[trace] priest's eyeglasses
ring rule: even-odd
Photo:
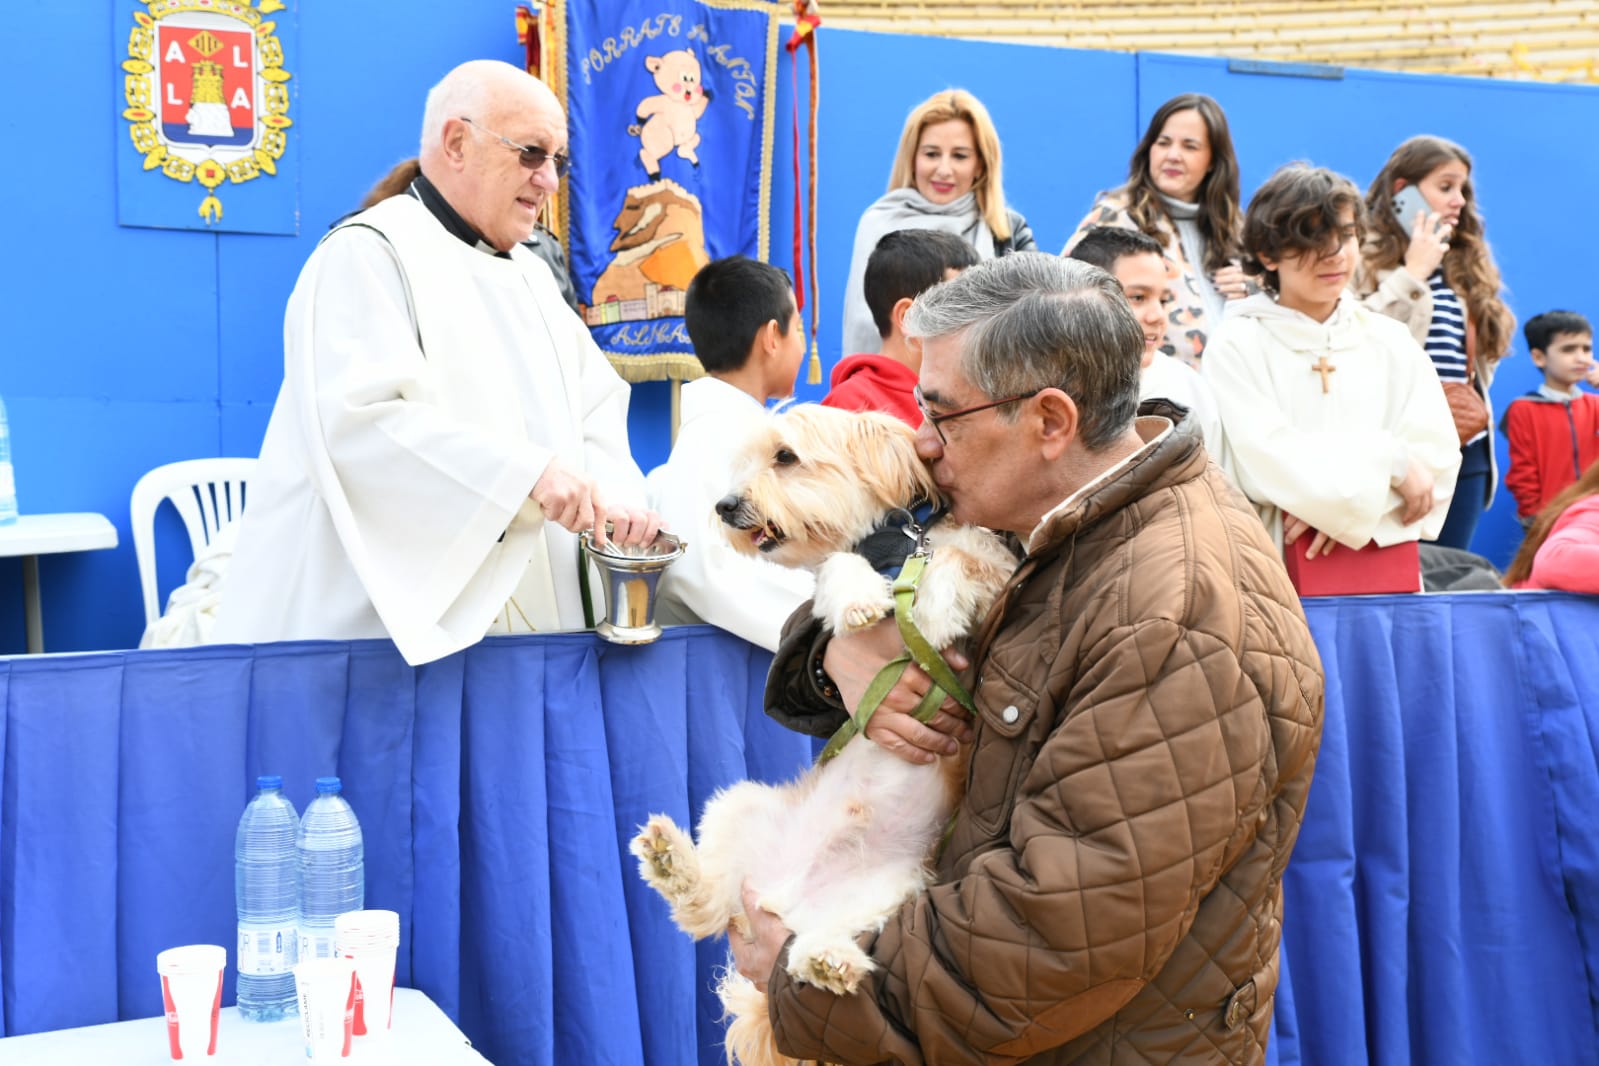
[[[1032,398],[1043,391],[1042,387],[1029,392],[986,403],[939,414],[935,414],[929,407],[919,385],[913,388],[914,402],[925,420],[934,430],[942,443],[947,446],[948,442],[941,427],[942,423],[971,414]]]
[[[500,134],[483,126],[468,116],[459,116],[460,120],[477,129],[498,139],[501,144],[519,153],[520,165],[532,171],[536,171],[543,167],[547,161],[553,162],[557,178],[563,178],[571,171],[571,161],[566,155],[549,152],[544,148],[519,144]]]

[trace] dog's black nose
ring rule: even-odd
[[[716,513],[725,520],[732,516],[739,509],[741,502],[737,495],[730,494],[719,500],[715,505]]]

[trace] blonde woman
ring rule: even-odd
[[[1127,180],[1121,187],[1101,194],[1062,252],[1068,256],[1086,231],[1098,225],[1138,230],[1161,244],[1168,261],[1168,276],[1175,299],[1169,311],[1163,352],[1198,368],[1209,332],[1220,322],[1226,301],[1245,298],[1252,289],[1239,263],[1242,221],[1238,169],[1226,117],[1219,104],[1207,95],[1189,93],[1172,98],[1158,108],[1130,160]]]
[[[984,105],[967,91],[949,88],[914,107],[905,123],[889,182],[889,191],[865,211],[857,228],[846,290],[843,330],[843,355],[877,352],[881,338],[865,300],[864,275],[867,261],[882,236],[903,229],[930,229],[953,233],[969,241],[981,260],[1036,248],[1036,242],[1023,216],[1008,208],[1003,191],[1001,149],[997,132]]]
[[[1464,148],[1439,136],[1413,136],[1395,150],[1365,194],[1370,226],[1356,287],[1367,307],[1403,322],[1431,358],[1451,408],[1462,449],[1459,479],[1449,516],[1436,541],[1441,545],[1468,550],[1479,518],[1492,499],[1497,483],[1489,389],[1497,363],[1509,350],[1516,319],[1502,299],[1500,275],[1486,242],[1471,180],[1472,160]],[[1403,189],[1414,186],[1425,204],[1403,220],[1394,206]]]

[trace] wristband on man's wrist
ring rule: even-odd
[[[812,655],[811,668],[812,679],[817,689],[822,696],[831,700],[839,699],[838,689],[836,684],[827,673],[823,664],[823,652],[819,650]]]

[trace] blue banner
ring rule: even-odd
[[[297,156],[295,149],[293,64],[298,42],[292,0],[115,0],[115,107],[121,118],[117,155],[118,220],[121,225],[287,235],[298,233]]]
[[[700,371],[683,324],[684,293],[692,276],[709,260],[736,254],[767,260],[778,19],[788,6],[769,0],[573,0],[553,6],[555,68],[550,79],[567,108],[574,165],[563,206],[563,224],[581,314],[620,373],[631,381],[697,377]]]

